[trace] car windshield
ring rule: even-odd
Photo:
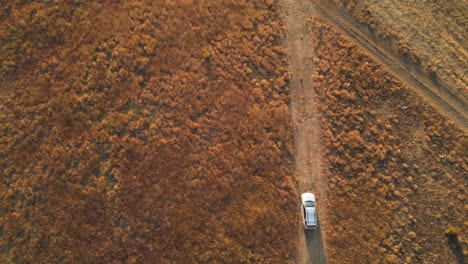
[[[305,207],[315,207],[315,202],[311,201],[305,201],[304,203]]]

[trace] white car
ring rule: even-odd
[[[315,196],[311,193],[303,193],[301,196],[303,221],[304,229],[316,229],[318,224],[316,209],[316,207]]]

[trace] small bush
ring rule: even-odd
[[[204,51],[203,53],[203,57],[205,61],[209,60],[211,57],[211,53],[208,51]]]
[[[449,226],[449,228],[445,230],[445,235],[446,235],[450,238],[456,238],[459,234],[460,231],[459,228],[451,226],[450,228]]]

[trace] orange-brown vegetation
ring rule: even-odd
[[[454,263],[467,257],[461,251],[451,250],[444,231],[450,226],[460,227],[460,234],[464,233],[467,227],[466,217],[467,141],[466,133],[441,115],[429,104],[392,76],[333,28],[316,20],[313,26],[314,49],[315,53],[313,83],[319,98],[322,115],[322,141],[324,154],[327,201],[322,201],[328,212],[326,224],[322,229],[326,236],[328,263]]]
[[[467,1],[436,0],[418,1],[392,0],[330,0],[344,7],[361,22],[367,25],[383,38],[391,40],[395,48],[414,62],[421,65],[424,70],[429,74],[448,84],[449,88],[459,97],[468,98],[468,82],[466,68],[468,57],[466,53],[466,45],[467,25],[466,21],[467,7]]]
[[[2,60],[0,85],[14,90],[3,90],[0,99],[0,263],[249,263],[253,262],[282,263],[295,258],[296,238],[296,206],[292,180],[292,139],[284,54],[279,46],[280,30],[278,10],[272,1],[217,0],[213,1],[58,1],[13,1],[1,6],[0,53]]]

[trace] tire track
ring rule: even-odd
[[[378,36],[366,25],[361,23],[345,10],[339,7],[331,1],[323,1],[310,1],[314,7],[318,16],[324,19],[353,41],[361,48],[365,50],[371,57],[377,61],[388,71],[401,81],[406,84],[418,93],[429,100],[436,109],[441,113],[459,125],[462,129],[466,130],[468,126],[468,117],[467,100],[452,88],[425,73],[419,65],[413,63],[406,57],[400,54],[392,44],[390,40],[383,40]]]
[[[280,0],[280,4],[286,28],[286,49],[289,56],[291,79],[290,83],[291,93],[291,105],[294,123],[295,149],[295,170],[298,192],[312,191],[317,194],[321,225],[327,221],[325,207],[320,207],[320,200],[326,200],[326,194],[323,190],[324,182],[321,176],[321,163],[319,137],[319,123],[316,102],[316,98],[311,77],[314,68],[310,62],[314,53],[312,49],[312,33],[307,23],[312,16],[321,18],[341,32],[398,79],[430,102],[437,109],[444,115],[466,130],[468,123],[466,98],[459,94],[452,88],[424,72],[420,65],[414,64],[406,57],[400,54],[389,40],[383,40],[372,31],[368,26],[357,21],[352,15],[329,0]],[[298,229],[298,240],[300,247],[298,251],[298,263],[325,263],[325,248],[320,228],[310,233],[304,232],[301,224]]]
[[[290,81],[291,105],[294,124],[295,166],[295,176],[297,183],[298,197],[297,201],[298,207],[297,211],[298,223],[297,235],[299,247],[297,263],[325,263],[325,256],[321,225],[325,222],[326,217],[325,206],[320,206],[322,200],[326,200],[323,185],[319,136],[319,121],[315,94],[312,81],[313,65],[311,61],[313,55],[312,36],[309,25],[309,16],[314,13],[312,4],[307,0],[281,0],[281,8],[286,28],[285,46],[289,57],[289,71],[292,76]],[[307,191],[311,191],[316,195],[318,207],[319,227],[315,230],[303,230],[299,194]]]

